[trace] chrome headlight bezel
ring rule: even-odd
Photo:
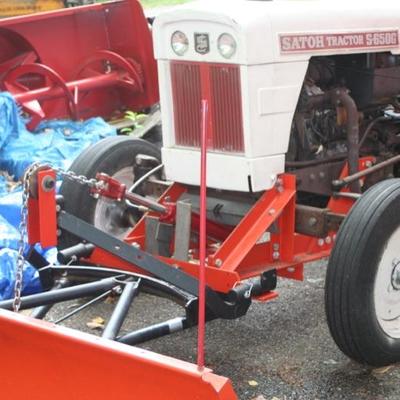
[[[222,33],[219,37],[217,43],[218,50],[222,57],[223,57],[227,59],[231,59],[235,54],[237,50],[237,43],[234,37],[229,33]]]
[[[188,37],[184,32],[177,30],[171,36],[171,47],[174,53],[179,56],[182,56],[188,51],[189,47],[189,41]]]

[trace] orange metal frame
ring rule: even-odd
[[[208,256],[206,268],[207,285],[219,292],[227,293],[243,280],[257,276],[269,270],[276,270],[278,276],[303,281],[303,268],[305,263],[328,257],[332,249],[336,235],[334,231],[329,233],[326,238],[317,238],[295,233],[296,184],[294,175],[284,174],[279,177],[276,187],[265,192],[238,225],[234,228],[217,224],[207,220],[208,246]],[[120,269],[143,273],[143,271],[100,249],[96,249],[87,261]],[[194,260],[186,262],[171,258],[159,257],[163,261],[197,277],[199,268],[197,250],[199,245],[195,242],[191,251]],[[168,205],[177,201],[186,191],[185,186],[175,183],[158,199],[161,204]],[[139,244],[143,249],[145,245],[145,224],[143,218],[125,238],[125,242]],[[347,214],[355,200],[346,198],[331,198],[328,208],[334,213]],[[198,232],[198,215],[194,214],[192,218],[192,231]],[[360,170],[365,169],[370,157],[360,159]],[[347,176],[347,166],[345,166],[341,176]],[[277,296],[272,294],[264,299],[271,299]]]
[[[0,342],[3,366],[7,366],[6,378],[2,385],[3,393],[13,393],[16,387],[21,399],[40,392],[43,400],[52,399],[56,392],[59,399],[111,398],[130,399],[133,392],[135,397],[155,400],[162,399],[193,398],[194,392],[198,400],[209,399],[232,400],[237,399],[229,380],[214,374],[209,370],[181,361],[57,326],[20,315],[0,310]],[[227,292],[245,279],[257,276],[268,270],[276,270],[279,276],[302,281],[304,263],[329,256],[337,232],[330,232],[326,238],[315,238],[295,233],[296,184],[294,175],[285,174],[280,176],[274,188],[264,193],[238,225],[233,228],[206,221],[207,241],[206,283],[216,291]],[[48,245],[55,244],[57,229],[56,221],[55,190],[46,193],[41,189],[44,178],[55,175],[50,169],[38,173],[39,197],[35,200],[30,200],[29,233],[31,244],[38,241]],[[144,274],[142,270],[97,247],[87,262]],[[194,259],[186,263],[170,258],[160,257],[163,261],[198,278],[199,264],[198,244],[193,242],[191,250]],[[175,203],[187,189],[182,185],[174,184],[160,197],[159,202],[167,206]],[[138,243],[143,249],[145,241],[145,223],[143,218],[124,239],[129,243]],[[328,206],[332,212],[347,214],[354,200],[332,198]],[[8,373],[19,369],[21,360],[27,365],[35,366],[23,375],[23,385],[19,373]],[[267,301],[276,297],[277,293],[270,291],[259,297],[258,301]],[[192,215],[192,230],[198,232],[200,217],[196,214]],[[360,159],[360,170],[365,169],[370,158]],[[70,384],[68,390],[63,390],[66,378]],[[348,175],[345,166],[341,176]],[[148,384],[156,379],[157,385]]]

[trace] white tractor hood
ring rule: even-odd
[[[319,0],[298,1],[290,0],[262,1],[252,0],[216,0],[191,3],[156,17],[154,28],[156,32],[155,51],[157,59],[176,58],[170,47],[169,39],[174,31],[179,30],[186,32],[189,36],[201,27],[204,31],[214,32],[215,36],[210,38],[212,48],[216,41],[218,33],[229,32],[238,40],[238,50],[234,58],[228,61],[221,59],[218,54],[211,54],[206,57],[210,62],[231,62],[246,65],[284,61],[305,60],[316,54],[333,54],[363,51],[375,51],[386,47],[396,54],[399,50],[399,40],[386,40],[376,34],[381,33],[398,33],[400,25],[400,1],[394,0],[339,1]],[[325,35],[325,47],[318,36],[310,40],[312,46],[307,46],[303,39],[296,43],[286,41],[286,48],[292,50],[286,52],[280,37],[290,35]],[[204,57],[194,51],[190,51],[180,58],[195,61],[204,61]],[[331,35],[351,34],[349,36],[341,36],[335,40]],[[364,35],[362,40],[360,34]]]

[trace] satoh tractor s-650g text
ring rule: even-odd
[[[54,393],[60,374],[68,376],[77,398],[86,398],[94,389],[97,398],[105,398],[113,387],[114,398],[183,399],[236,399],[229,381],[204,368],[204,324],[216,318],[233,319],[245,315],[253,300],[266,302],[277,297],[276,286],[278,278],[302,280],[304,263],[330,256],[326,282],[326,312],[330,331],[339,348],[353,360],[373,366],[383,366],[400,361],[400,169],[400,2],[394,1],[335,2],[323,1],[241,1],[197,2],[159,16],[153,26],[155,54],[158,63],[163,124],[163,151],[144,141],[123,137],[108,139],[83,152],[67,173],[37,164],[27,171],[24,194],[30,244],[58,245],[60,266],[45,266],[33,251],[27,256],[38,267],[47,292],[21,298],[17,289],[15,299],[0,303],[0,307],[11,310],[33,308],[33,317],[43,318],[54,303],[94,294],[97,299],[113,291],[122,293],[100,340],[4,310],[0,313],[1,356],[13,366],[19,354],[35,365],[40,354],[41,365],[24,378],[21,390],[29,390],[34,381],[46,393]],[[119,331],[132,301],[141,290],[173,300],[185,308],[185,317],[176,318],[123,335]],[[198,325],[198,366],[127,346],[132,345]],[[64,177],[59,195],[55,195],[54,183],[57,172]],[[18,377],[7,373],[10,391]]]

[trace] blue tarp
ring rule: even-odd
[[[116,135],[116,130],[100,118],[93,118],[83,122],[77,122],[66,120],[45,121],[40,124],[33,134],[26,129],[23,119],[19,115],[19,110],[12,97],[7,93],[0,93],[0,170],[6,171],[17,180],[21,179],[27,167],[36,161],[45,162],[55,166],[67,169],[80,152],[90,145],[106,137]]]
[[[18,253],[18,249],[19,233],[16,228],[11,225],[0,215],[0,300],[8,299],[13,296],[15,281],[15,271]],[[30,294],[35,293],[41,290],[41,286],[38,274],[34,268],[27,263],[24,265],[23,280],[23,294]]]
[[[0,175],[0,198],[8,193],[7,186],[7,182],[4,176]]]
[[[0,170],[5,171],[17,181],[21,179],[26,168],[34,162],[38,161],[67,169],[76,157],[87,147],[105,137],[116,135],[116,130],[100,118],[95,118],[82,122],[65,121],[61,120],[53,121],[46,121],[40,124],[33,134],[27,130],[19,109],[11,95],[5,92],[0,92]],[[7,193],[7,183],[4,177],[0,175],[0,299],[13,297],[17,251],[17,243],[19,236],[17,229],[20,219],[21,190],[11,193]],[[37,271],[27,263],[24,270],[24,295],[39,291],[41,289]],[[41,252],[54,260],[55,253],[54,249]]]

